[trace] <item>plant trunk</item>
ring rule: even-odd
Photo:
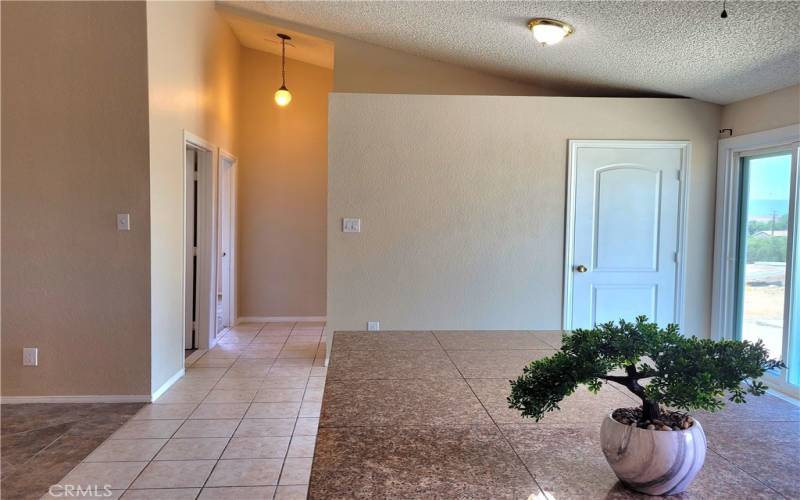
[[[651,421],[660,419],[661,415],[659,404],[655,401],[644,399],[642,406],[643,415],[643,419]]]

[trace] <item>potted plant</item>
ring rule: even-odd
[[[681,410],[701,409],[714,412],[724,406],[722,399],[726,394],[732,402],[744,403],[746,394],[763,395],[768,387],[757,380],[767,370],[785,366],[780,361],[770,360],[762,343],[727,340],[717,341],[680,336],[676,324],[662,329],[642,315],[633,322],[607,323],[592,329],[579,329],[563,337],[561,350],[553,355],[530,363],[516,380],[511,382],[510,407],[520,410],[523,416],[540,420],[547,412],[558,409],[558,403],[583,383],[595,394],[606,382],[614,382],[625,387],[641,400],[640,407],[615,409],[601,424],[601,445],[607,461],[620,480],[631,489],[651,495],[673,495],[685,490],[703,465],[706,449],[706,440],[700,423]]]

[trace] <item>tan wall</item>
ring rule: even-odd
[[[773,92],[727,105],[722,108],[721,128],[732,128],[734,136],[778,128],[789,125],[800,123],[800,84]]]
[[[690,333],[707,336],[709,323],[716,153],[720,107],[691,100],[594,98],[437,96],[332,94],[329,115],[328,270],[328,324],[331,329],[365,329],[367,320],[380,320],[382,329],[556,329],[561,327],[567,139],[654,139],[691,140],[692,148],[685,322]],[[341,217],[361,217],[362,233],[341,233]]]
[[[274,103],[273,93],[280,85],[280,58],[260,51],[243,49],[240,95],[238,210],[238,314],[245,317],[282,316],[324,316],[326,312],[326,253],[327,131],[327,103],[332,81],[331,70],[287,59],[287,84],[294,97],[289,106],[281,108]]]
[[[144,3],[2,2],[2,396],[69,395],[150,395],[150,299],[147,101],[147,50]],[[22,367],[22,347],[39,347],[39,367]],[[116,213],[131,213],[131,232],[116,231]]]
[[[184,229],[183,138],[184,129],[236,155],[235,135],[237,74],[241,47],[228,26],[215,11],[213,2],[147,2],[147,13],[150,131],[150,180],[152,224],[152,390],[156,389],[183,367],[183,336],[184,326],[183,303],[183,233]]]

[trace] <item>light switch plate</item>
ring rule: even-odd
[[[23,348],[23,366],[38,366],[38,348]]]
[[[117,214],[117,229],[120,231],[130,231],[130,214],[124,213],[126,214]]]
[[[342,231],[345,232],[360,233],[360,228],[361,220],[358,218],[343,218],[342,227]]]
[[[380,322],[378,321],[368,321],[367,324],[367,330],[370,331],[379,331],[380,329]]]

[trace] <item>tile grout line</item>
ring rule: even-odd
[[[477,395],[474,390],[450,356],[447,350],[445,349],[437,335],[432,330],[431,333],[449,360],[460,374],[462,379],[488,416],[495,428],[502,438],[504,442],[508,445],[514,455],[529,475],[534,483],[542,494],[546,495],[545,491],[539,483],[534,475],[526,464],[519,455],[517,451],[508,439],[483,403]],[[515,487],[511,489],[514,491]]]

